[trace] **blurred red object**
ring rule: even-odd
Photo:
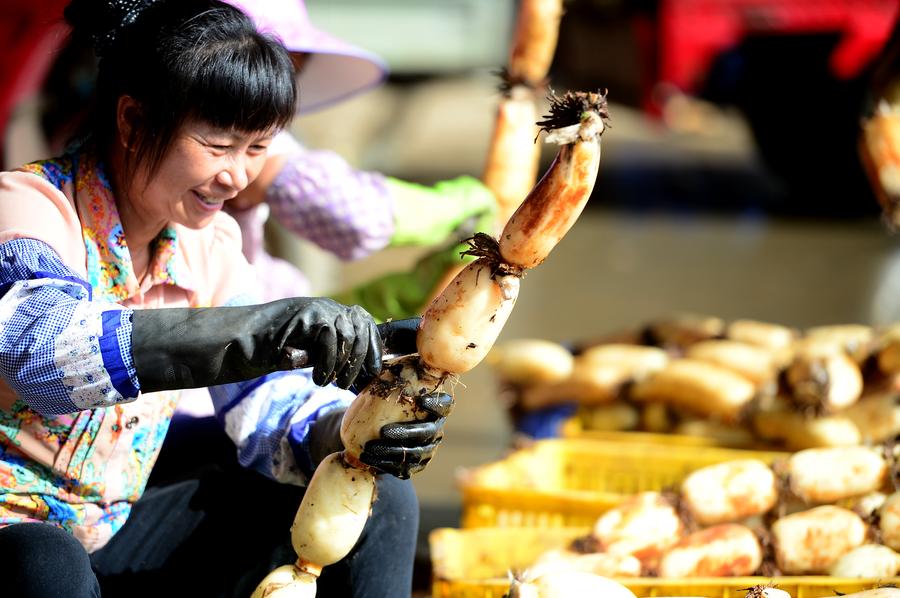
[[[845,80],[858,75],[880,52],[897,17],[900,4],[897,0],[660,0],[656,26],[656,82],[671,84],[686,93],[694,92],[702,82],[716,56],[723,51],[735,46],[744,38],[751,35],[796,35],[839,32],[841,38],[830,57],[830,69],[835,78]]]
[[[2,0],[0,4],[0,53],[0,131],[5,131],[10,115],[18,103],[39,89],[56,56],[57,51],[63,42],[68,29],[62,19],[62,11],[69,0]]]

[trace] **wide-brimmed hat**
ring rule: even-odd
[[[317,28],[311,23],[303,0],[225,0],[251,17],[260,31],[277,36],[289,51],[309,54],[298,77],[299,98],[299,113],[308,113],[348,98],[382,83],[387,76],[388,68],[385,62],[375,54],[353,45]]]

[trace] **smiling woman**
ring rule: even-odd
[[[259,286],[242,254],[238,226],[221,208],[259,175],[271,140],[292,117],[297,101],[289,54],[278,42],[257,32],[241,11],[215,0],[73,0],[64,13],[75,35],[89,38],[100,58],[96,107],[67,153],[0,174],[0,582],[4,596],[126,596],[164,595],[178,578],[178,595],[247,595],[268,570],[291,561],[289,527],[307,479],[322,457],[341,448],[338,422],[353,396],[346,389],[358,379],[380,372],[382,339],[369,313],[322,298],[294,298],[254,305]],[[365,538],[319,587],[350,595],[397,596],[409,593],[417,522],[415,496],[409,483],[384,477]],[[210,387],[219,420],[236,444],[237,461],[143,493],[182,389]],[[403,443],[437,445],[443,420],[436,417],[426,439],[405,433]],[[289,370],[288,348],[305,349],[311,369]],[[450,398],[434,392],[437,403]],[[387,575],[366,579],[375,570]]]
[[[194,118],[186,121],[175,131],[167,150],[152,172],[149,166],[138,163],[131,177],[114,177],[120,188],[119,212],[123,227],[130,241],[137,247],[149,248],[151,242],[168,223],[176,223],[191,229],[201,229],[213,223],[219,211],[257,176],[265,163],[267,148],[277,129],[245,132],[220,128],[205,121]],[[123,97],[119,104],[121,131],[137,127],[139,108],[133,98]],[[112,157],[113,172],[121,172],[127,169],[128,152],[119,152]],[[146,271],[146,263],[140,264],[133,250],[132,257],[138,277]]]

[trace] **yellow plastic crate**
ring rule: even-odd
[[[836,598],[843,594],[849,594],[889,584],[900,584],[900,578],[888,578],[883,580],[852,578],[836,578],[824,576],[798,576],[771,579],[762,577],[663,579],[642,578],[617,580],[625,585],[638,597],[658,597],[681,596],[712,598],[745,598],[748,588],[773,581],[794,598]],[[509,587],[508,579],[497,578],[488,580],[454,580],[434,579],[432,586],[431,598],[504,598]]]
[[[564,546],[574,538],[586,534],[588,528],[566,528],[544,529],[522,528],[485,528],[460,530],[447,528],[432,530],[429,539],[433,571],[432,598],[502,598],[509,587],[508,571],[526,569],[543,551]],[[673,596],[693,596],[713,598],[744,598],[749,587],[773,581],[794,598],[820,598],[852,593],[887,584],[900,584],[900,578],[874,579],[852,579],[821,576],[774,578],[757,577],[664,579],[658,578],[623,578],[618,580],[640,597]]]
[[[462,530],[451,528],[436,528],[429,533],[429,545],[433,578],[448,580],[483,580],[505,578],[508,571],[526,569],[546,550],[565,547],[573,540],[588,533],[590,528],[559,527],[555,528],[480,528]]]
[[[629,442],[647,444],[659,444],[704,447],[714,447],[719,446],[715,439],[706,437],[675,434],[668,434],[634,431],[606,431],[586,429],[582,420],[576,416],[565,421],[560,427],[560,436],[564,438],[598,440],[612,442]]]
[[[760,439],[755,439],[748,433],[744,436],[731,434],[719,437],[670,433],[656,433],[641,431],[628,431],[592,429],[583,414],[579,413],[563,422],[559,430],[559,435],[564,438],[576,438],[623,442],[675,444],[689,446],[702,446],[769,451],[782,449]]]
[[[637,492],[672,488],[692,471],[707,465],[743,458],[757,458],[769,463],[788,453],[691,446],[613,442],[579,439],[556,439],[536,442],[532,447],[516,451],[503,460],[462,471],[458,481],[462,496],[462,527],[590,527],[602,513],[619,503],[626,496]]]

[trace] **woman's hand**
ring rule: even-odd
[[[416,397],[416,403],[419,408],[427,412],[429,416],[422,420],[387,424],[381,428],[380,439],[368,441],[359,459],[364,463],[380,471],[405,479],[424,469],[433,456],[443,437],[443,425],[454,404],[453,398],[448,394],[440,391]]]
[[[290,346],[306,350],[309,355],[308,365],[313,366],[313,381],[320,386],[333,382],[341,388],[348,388],[364,370],[369,375],[377,375],[381,369],[382,341],[373,318],[359,305],[347,306],[327,298],[297,298],[287,300],[286,309],[293,311],[284,327],[286,338],[278,343],[281,347]]]
[[[394,206],[395,229],[389,245],[393,247],[410,245],[425,246],[438,244],[450,238],[457,241],[472,234],[458,234],[458,229],[474,218],[477,223],[474,231],[493,232],[497,203],[493,194],[483,183],[471,176],[462,176],[439,182],[430,187],[407,182],[388,177],[387,183]]]
[[[263,304],[235,307],[154,309],[136,310],[133,315],[132,349],[137,376],[143,392],[212,386],[251,379],[286,368],[285,352],[288,347],[305,350],[309,357],[307,365],[313,367],[313,380],[317,385],[332,383],[347,389],[362,372],[372,377],[381,371],[381,340],[373,318],[360,306],[347,306],[326,298],[290,298]]]
[[[364,451],[360,455],[360,460],[374,469],[404,479],[424,469],[433,456],[443,437],[442,429],[446,418],[451,411],[455,401],[450,395],[442,392],[435,392],[417,397],[417,406],[428,413],[427,417],[421,420],[388,424],[382,427],[380,438],[366,443]],[[342,422],[346,409],[339,409],[319,416],[310,428],[308,446],[310,464],[313,471],[322,460],[330,454],[345,449],[340,436]]]

